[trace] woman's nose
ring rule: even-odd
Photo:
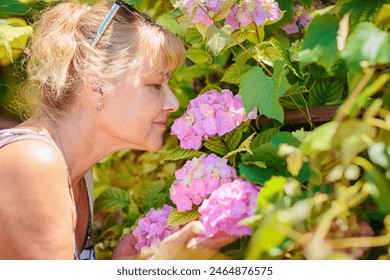
[[[164,106],[164,110],[169,112],[170,113],[176,112],[179,108],[180,105],[178,100],[168,85],[166,88],[166,95]]]

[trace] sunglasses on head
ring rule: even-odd
[[[116,0],[109,12],[98,29],[96,36],[91,45],[95,47],[101,38],[107,28],[118,11],[120,7],[124,8],[125,9],[131,13],[138,12],[135,8],[121,0]]]

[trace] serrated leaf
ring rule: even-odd
[[[245,165],[254,165],[260,168],[265,168],[263,169],[267,168],[267,166],[264,162],[260,161],[246,161],[242,163]]]
[[[332,71],[332,67],[338,58],[337,41],[338,21],[329,14],[323,14],[315,17],[310,23],[307,28],[307,32],[303,41],[301,50],[299,53],[299,57],[300,67],[303,67],[309,64],[314,63],[323,66],[330,74]]]
[[[261,132],[253,139],[252,143],[252,147],[255,148],[256,148],[262,145],[263,144],[269,143],[273,136],[277,134],[278,133],[280,129],[279,127],[274,127],[276,128],[271,128]]]
[[[204,141],[203,146],[210,150],[210,151],[218,154],[223,156],[227,154],[228,152],[225,145],[224,144],[219,137],[215,136],[216,137],[211,137]]]
[[[6,20],[10,24],[0,24],[0,61],[2,61],[2,65],[6,65],[10,62],[13,62],[16,58],[22,54],[23,50],[26,46],[27,40],[32,33],[32,26],[25,26],[25,22],[22,20],[17,21],[13,19]]]
[[[199,219],[200,215],[197,209],[189,210],[190,211],[179,212],[176,208],[172,210],[168,217],[168,225],[173,226],[178,226],[183,225],[195,220]]]
[[[350,13],[350,21],[351,25],[354,25],[363,22],[373,21],[379,10],[382,5],[385,4],[387,0],[377,0],[373,1],[359,0],[345,0],[341,1],[340,8],[340,16],[343,17],[346,13]]]
[[[111,187],[107,189],[95,200],[95,211],[98,212],[114,212],[120,210],[124,208],[128,208],[130,204],[130,196],[129,192],[118,188],[112,187]]]
[[[192,61],[195,63],[204,63],[212,59],[210,55],[207,51],[199,49],[191,48],[189,48],[186,52],[186,57],[187,57]]]
[[[351,67],[366,67],[370,65],[383,64],[388,64],[390,61],[390,37],[389,33],[378,29],[374,24],[367,22],[356,24],[355,28],[348,38],[344,49],[341,55]]]
[[[232,131],[226,134],[224,138],[226,144],[229,150],[230,151],[234,150],[239,144],[242,138],[242,137],[244,130],[246,130],[250,122],[246,122],[238,127]]]
[[[251,66],[245,64],[243,65],[238,63],[234,63],[225,71],[224,75],[221,80],[223,82],[225,82],[238,85],[243,74],[251,68]]]
[[[174,161],[182,159],[191,159],[194,157],[200,157],[203,153],[199,151],[195,150],[191,150],[183,149],[179,147],[176,147],[175,149],[168,151],[167,155],[164,158],[161,162],[162,163],[165,161]]]
[[[240,152],[247,152],[248,154],[252,154],[250,147],[251,142],[254,137],[254,136],[256,133],[251,134],[248,138],[244,140],[238,148],[234,150],[229,152],[229,153],[224,156],[224,158],[228,158]]]
[[[337,79],[331,78],[328,78],[315,81],[314,86],[310,90],[308,102],[310,107],[314,107],[318,106],[334,104],[339,104],[342,98],[343,90],[344,85],[342,81]]]
[[[240,92],[246,112],[250,112],[253,108],[257,107],[260,113],[270,118],[283,122],[284,117],[283,108],[279,103],[279,99],[286,91],[289,85],[283,69],[282,62],[278,60],[275,64],[274,74],[272,78],[266,75],[260,67],[254,66],[243,75],[240,82]]]
[[[225,26],[220,29],[214,25],[212,25],[207,29],[206,33],[206,37],[205,40],[208,47],[211,49],[215,56],[219,55],[221,52],[225,47],[226,46],[232,42],[231,34],[230,30],[230,26]]]

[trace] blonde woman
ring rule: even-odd
[[[95,163],[112,153],[121,149],[135,149],[153,152],[161,148],[168,115],[178,109],[178,102],[168,85],[171,73],[184,60],[184,48],[177,37],[120,1],[100,3],[92,7],[72,2],[59,4],[44,12],[35,27],[35,31],[29,46],[28,79],[26,94],[41,96],[34,114],[26,121],[14,128],[0,131],[0,259],[95,259],[92,236],[91,185],[88,172]],[[184,259],[210,258],[223,245],[232,240],[224,237],[214,240],[198,241],[197,237],[203,230],[201,223],[193,222],[163,241],[158,252],[151,258]],[[127,253],[132,251],[131,244],[125,237],[119,244],[116,257],[126,257]]]

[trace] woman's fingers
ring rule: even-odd
[[[133,259],[137,258],[139,252],[135,249],[136,240],[134,236],[132,234],[128,234],[121,239],[117,245],[113,253],[112,258],[113,259]]]
[[[192,239],[203,233],[205,229],[202,223],[201,223],[197,221],[193,221],[184,226],[182,229],[177,232],[176,232],[164,240],[166,242],[164,243],[169,243],[173,242],[177,244],[182,244],[182,247]]]

